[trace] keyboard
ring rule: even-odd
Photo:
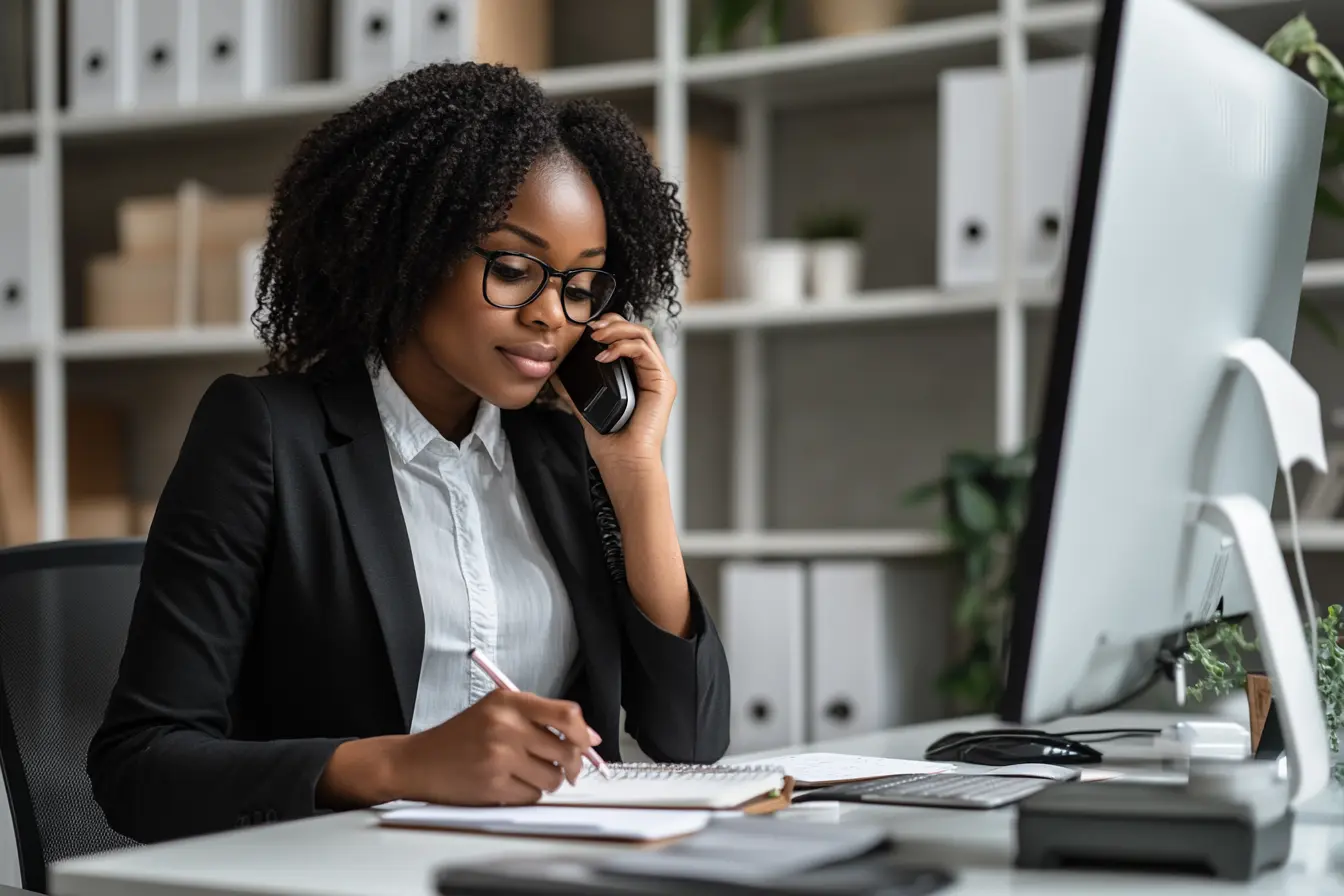
[[[906,774],[865,781],[840,784],[796,795],[793,802],[833,801],[947,808],[992,809],[1015,803],[1058,782],[1046,779],[981,775],[959,775],[951,773],[932,774]]]

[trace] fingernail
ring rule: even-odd
[[[591,743],[594,745],[599,745],[602,741],[602,739],[595,730],[589,727],[588,732],[590,736]]]
[[[600,329],[607,326],[611,322],[607,320],[600,319],[589,322],[589,326],[593,329]]]
[[[605,361],[609,360],[611,356],[611,352],[608,350],[604,350],[595,356],[597,361]]]

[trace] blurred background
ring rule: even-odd
[[[433,60],[473,58],[519,65],[555,94],[603,96],[629,113],[685,199],[692,224],[692,267],[678,328],[662,333],[683,389],[667,452],[686,555],[727,641],[734,678],[734,750],[748,750],[892,726],[992,705],[1006,595],[1001,579],[1021,510],[1045,374],[1100,3],[1093,0],[180,0],[0,0],[0,543],[144,533],[198,398],[224,372],[255,372],[264,360],[249,324],[252,279],[273,181],[304,131],[398,72]],[[1344,206],[1324,197],[1315,227],[1294,362],[1321,393],[1333,474],[1299,480],[1312,584],[1323,605],[1335,602],[1344,578],[1344,354],[1336,335],[1344,289]],[[1302,11],[1319,28],[1322,43],[1344,52],[1344,4],[1334,0],[1207,0],[1195,3],[1258,45]],[[1344,149],[1323,161],[1326,186],[1338,186]]]

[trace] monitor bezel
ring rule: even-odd
[[[1012,606],[1005,677],[998,715],[1006,721],[1025,721],[1028,677],[1049,543],[1050,528],[1071,391],[1076,345],[1080,330],[1114,88],[1126,0],[1106,0],[1098,26],[1088,113],[1077,180],[1072,224],[1052,344],[1040,430],[1035,445],[1035,466],[1032,476],[1026,520],[1018,540],[1010,583]]]

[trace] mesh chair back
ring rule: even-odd
[[[46,892],[46,865],[64,859],[135,844],[112,830],[93,797],[86,769],[87,748],[100,723],[117,676],[139,580],[144,545],[142,539],[52,542],[0,550],[0,764],[13,813],[24,889]]]

